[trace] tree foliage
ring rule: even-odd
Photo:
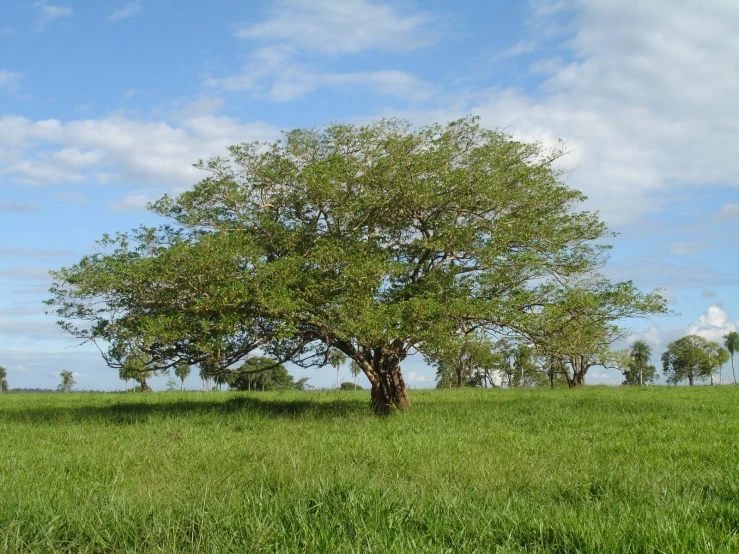
[[[6,369],[2,366],[0,366],[0,393],[7,392],[8,390],[7,373]]]
[[[59,374],[61,381],[57,389],[64,392],[69,392],[76,383],[73,377],[73,372],[69,370],[61,370]]]
[[[637,340],[632,345],[628,353],[628,359],[624,365],[622,371],[624,378],[621,385],[652,385],[660,378],[655,367],[649,363],[652,351],[650,346],[643,341]]]
[[[739,351],[739,332],[735,331],[732,331],[724,335],[724,345],[730,356],[732,372],[734,384],[737,384],[734,363],[734,354]]]
[[[276,364],[275,360],[267,357],[248,357],[234,375],[230,386],[236,390],[247,390],[258,391],[288,389],[294,389],[303,390],[308,378],[303,378],[295,382],[293,377],[282,364]]]
[[[669,344],[666,350],[662,355],[663,371],[669,383],[676,384],[685,380],[692,386],[696,380],[703,381],[713,376],[729,358],[728,352],[717,343],[696,335],[688,335]]]
[[[175,365],[174,369],[174,373],[176,377],[180,380],[180,390],[184,390],[184,383],[187,378],[191,372],[191,368],[189,364],[184,361],[180,361]]]
[[[171,223],[102,239],[103,252],[84,257],[79,263],[55,273],[51,301],[62,327],[76,337],[110,345],[105,359],[114,367],[132,343],[148,352],[159,368],[216,358],[224,369],[258,349],[280,362],[290,361],[304,367],[329,364],[328,355],[334,348],[356,362],[372,384],[372,406],[378,414],[410,407],[399,365],[409,354],[453,351],[461,329],[470,324],[491,333],[515,331],[529,337],[536,346],[552,342],[552,355],[573,366],[572,385],[581,384],[589,364],[602,361],[601,348],[594,357],[590,351],[613,335],[610,319],[665,311],[660,297],[640,294],[631,284],[581,280],[603,265],[608,248],[602,241],[610,235],[597,215],[577,208],[585,196],[565,185],[555,163],[564,150],[515,140],[501,132],[483,129],[474,118],[413,129],[403,121],[385,120],[367,126],[335,125],[320,130],[295,130],[273,144],[241,144],[230,148],[230,158],[198,163],[210,175],[177,198],[166,196],[151,207]],[[597,336],[584,330],[597,323]]]

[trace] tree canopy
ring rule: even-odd
[[[447,124],[416,128],[403,121],[387,120],[364,126],[342,125],[289,132],[278,142],[241,144],[229,148],[230,158],[216,158],[196,165],[210,173],[192,189],[175,198],[166,196],[150,207],[170,223],[101,239],[102,252],[86,256],[77,264],[55,273],[50,302],[59,316],[61,326],[76,337],[107,344],[106,361],[115,367],[132,344],[146,351],[158,368],[216,358],[224,369],[258,349],[280,362],[290,361],[304,367],[328,364],[331,351],[336,349],[357,363],[370,381],[374,411],[385,413],[410,406],[399,365],[409,353],[453,351],[465,325],[489,333],[517,333],[532,337],[534,344],[552,343],[551,355],[572,363],[589,354],[589,347],[607,342],[614,319],[664,312],[664,301],[658,295],[641,293],[629,283],[612,284],[592,276],[606,261],[608,231],[596,214],[578,209],[585,196],[567,186],[556,164],[564,149],[517,141],[505,133],[484,129],[471,117]],[[573,386],[580,384],[592,357],[574,366]],[[598,336],[588,338],[584,328],[599,321]]]
[[[690,386],[694,385],[695,380],[705,380],[712,377],[729,359],[729,354],[717,343],[696,335],[688,335],[669,344],[666,350],[662,355],[663,370],[668,382],[676,384],[687,379]]]

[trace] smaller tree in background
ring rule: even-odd
[[[723,336],[724,340],[724,345],[730,356],[731,362],[732,372],[734,384],[737,384],[734,365],[734,354],[739,351],[739,332],[735,331],[732,331],[727,334]]]
[[[184,389],[184,382],[191,372],[191,366],[185,362],[180,362],[175,366],[174,371],[176,377],[180,380],[181,384],[181,391],[185,390]]]
[[[7,377],[7,373],[6,369],[2,366],[0,366],[0,393],[2,393],[7,392],[8,388]]]
[[[151,390],[147,383],[147,379],[151,378],[156,372],[149,367],[150,359],[148,355],[140,350],[130,352],[123,362],[120,371],[138,381],[141,392],[146,392]]]
[[[73,377],[72,371],[66,370],[62,370],[59,374],[61,381],[60,385],[58,386],[58,390],[65,392],[69,392],[76,383]]]
[[[655,366],[649,364],[651,356],[651,348],[643,341],[639,340],[634,342],[628,352],[628,358],[622,371],[624,378],[621,385],[653,385],[659,378]]]
[[[243,391],[258,391],[290,389],[304,390],[309,378],[303,378],[295,382],[293,378],[282,364],[276,365],[276,360],[266,357],[248,357],[237,372],[233,374],[233,381],[230,388]]]
[[[669,383],[676,384],[687,379],[690,386],[693,386],[696,380],[705,380],[710,378],[713,385],[713,376],[729,358],[728,352],[717,343],[696,335],[688,335],[669,344],[666,351],[662,355],[663,371]]]
[[[340,367],[347,361],[347,356],[342,352],[336,349],[331,349],[328,354],[327,358],[328,364],[335,368],[337,373],[336,383],[336,387],[340,389],[340,379],[339,375]]]
[[[212,391],[212,381],[215,376],[219,373],[219,369],[218,365],[215,361],[211,360],[207,360],[200,362],[199,367],[200,365],[199,375],[203,383],[203,391]]]
[[[214,381],[219,391],[222,390],[222,385],[226,385],[230,388],[235,379],[235,375],[233,373],[219,372],[214,377]]]

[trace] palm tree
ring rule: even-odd
[[[189,365],[185,362],[181,362],[175,366],[174,371],[175,375],[180,379],[181,383],[181,391],[184,390],[184,383],[185,379],[190,375],[191,369]]]
[[[357,379],[361,372],[361,368],[357,362],[353,360],[352,359],[349,369],[353,379],[355,387],[355,391],[357,388]]]
[[[215,375],[214,380],[217,386],[219,391],[222,390],[221,387],[223,384],[227,384],[230,389],[230,386],[233,382],[234,375],[230,373],[224,373],[222,372]]]
[[[631,358],[636,362],[639,368],[640,376],[640,386],[643,385],[643,368],[647,365],[650,360],[651,354],[651,347],[643,341],[637,340],[632,345],[630,353]]]
[[[2,366],[0,366],[0,393],[6,392],[8,389],[8,385],[6,377],[7,377],[7,373],[6,369]]]
[[[68,370],[62,370],[59,374],[62,380],[59,386],[59,389],[64,391],[65,393],[69,391],[74,384],[76,384],[73,378],[73,373]]]
[[[731,357],[732,375],[733,373],[734,384],[737,384],[734,365],[734,353],[739,351],[739,332],[735,331],[732,331],[722,337],[725,339],[724,345],[728,351]]]
[[[338,350],[332,349],[328,356],[328,364],[336,368],[337,374],[336,388],[338,389],[340,387],[339,380],[339,371],[341,366],[345,363],[347,359],[346,355],[342,352]]]

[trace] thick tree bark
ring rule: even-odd
[[[410,408],[410,401],[407,395],[405,384],[401,374],[399,365],[381,368],[371,380],[372,385],[371,394],[371,405],[374,413],[380,415],[385,415],[400,411],[406,410]]]
[[[694,384],[694,380],[693,375],[690,375],[689,373],[688,378],[689,382],[689,386],[693,386]]]
[[[142,379],[141,378],[140,383],[141,392],[145,392],[149,390],[150,390],[148,385],[146,381],[146,379]]]
[[[411,406],[400,370],[400,363],[405,357],[407,353],[407,347],[402,343],[377,347],[357,347],[348,342],[338,340],[334,345],[358,364],[367,377],[371,384],[371,407],[373,412],[378,415],[387,415],[399,411],[408,410]]]

